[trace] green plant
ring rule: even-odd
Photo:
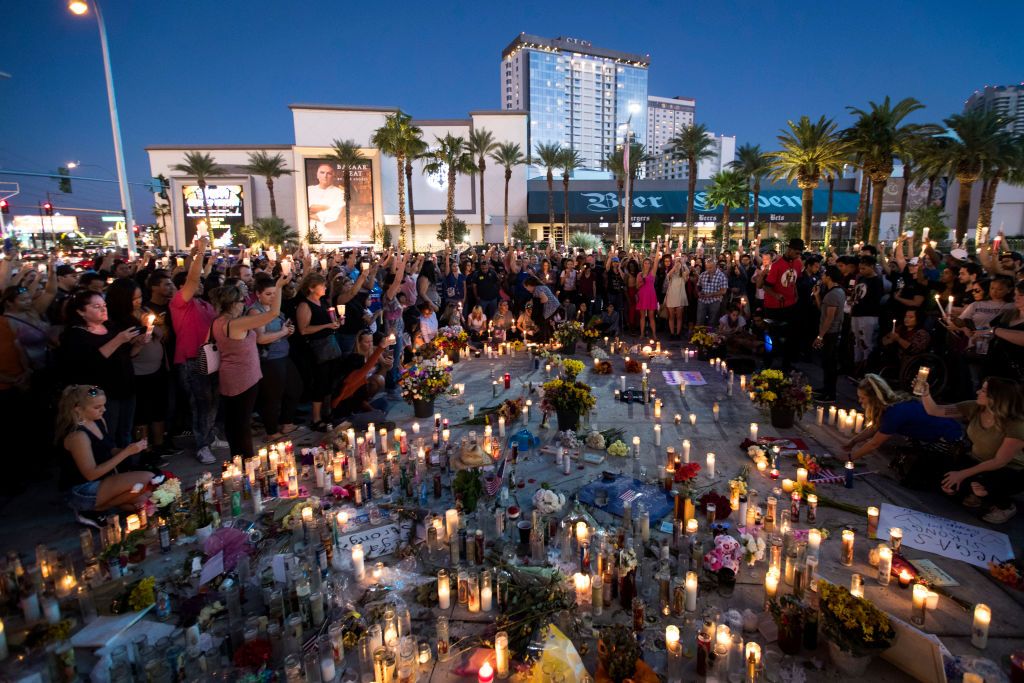
[[[811,403],[812,390],[810,385],[804,383],[802,377],[796,374],[787,375],[780,370],[767,369],[753,375],[749,385],[754,394],[754,402],[765,407],[786,407],[794,409],[801,416]]]
[[[438,240],[452,244],[456,244],[464,242],[468,236],[469,230],[465,222],[456,217],[453,220],[454,226],[454,230],[449,230],[449,222],[448,218],[443,219],[440,223],[437,235]]]
[[[512,237],[513,239],[524,243],[532,241],[532,234],[528,222],[524,219],[520,219],[515,222],[512,228]]]
[[[569,246],[576,248],[588,250],[597,250],[601,245],[601,241],[600,237],[591,233],[577,232],[572,234],[569,240]]]
[[[265,151],[248,153],[248,163],[243,167],[247,172],[264,177],[268,190],[272,217],[277,217],[277,208],[274,187],[274,179],[294,173],[294,170],[286,168],[286,161],[283,153],[277,153],[272,156]]]
[[[596,402],[589,386],[579,382],[556,379],[547,382],[542,385],[543,394],[542,409],[546,412],[560,412],[581,415],[592,409]]]
[[[923,228],[929,227],[929,239],[941,244],[950,236],[950,226],[945,222],[947,217],[942,207],[927,205],[912,210],[908,212],[904,226],[905,230],[914,230],[916,234],[922,234]]]
[[[456,475],[452,483],[452,492],[456,499],[461,499],[462,503],[463,511],[468,514],[472,514],[476,509],[478,501],[483,492],[479,469],[460,470]]]
[[[822,616],[823,628],[828,640],[834,643],[842,650],[857,655],[867,655],[870,651],[888,649],[895,638],[895,632],[887,615],[865,599],[854,596],[844,587],[835,585],[823,580],[819,580],[818,588],[820,612]]]
[[[390,228],[383,225],[379,225],[378,231],[381,236],[381,243],[383,249],[389,249],[392,245],[392,237]]]
[[[611,680],[617,683],[632,677],[642,653],[640,646],[635,636],[630,628],[623,624],[614,624],[600,630],[599,641],[599,658],[605,671]]]
[[[243,237],[250,240],[250,246],[262,246],[266,248],[280,248],[289,243],[298,241],[299,235],[279,217],[257,218],[252,225],[242,226],[240,231]]]
[[[368,163],[359,146],[354,140],[343,140],[335,139],[332,143],[332,147],[328,159],[342,170],[342,185],[344,193],[345,204],[344,208],[345,212],[346,240],[351,240],[351,183],[352,169]]]

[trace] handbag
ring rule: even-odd
[[[207,340],[200,348],[196,361],[196,368],[198,373],[202,375],[211,375],[217,373],[219,369],[221,360],[219,350],[212,334],[213,328],[212,322]]]
[[[340,358],[343,354],[334,333],[325,337],[313,339],[309,342],[315,359],[319,363],[325,363]]]

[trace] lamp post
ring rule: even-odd
[[[102,53],[113,137],[116,166],[122,206],[125,216],[128,252],[133,255],[137,252],[134,231],[134,218],[129,187],[128,186],[122,139],[117,109],[106,30],[98,0],[69,0],[67,7],[75,15],[82,16],[88,12],[91,4],[97,20]]]
[[[639,103],[631,102],[628,106],[629,115],[625,124],[623,155],[623,162],[625,178],[624,234],[623,236],[624,244],[628,246],[631,224],[631,211],[632,201],[631,197],[632,187],[632,179],[630,155],[631,150],[630,133],[630,124],[633,115],[639,113],[641,108]]]

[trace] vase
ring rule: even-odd
[[[566,342],[561,345],[561,350],[564,355],[575,355],[577,344],[575,340],[570,342]]]
[[[779,648],[783,653],[791,655],[799,655],[801,651],[803,636],[803,623],[801,618],[793,615],[786,615],[780,621],[778,628],[777,643]]]
[[[578,429],[580,419],[580,415],[576,412],[570,411],[556,410],[559,431],[565,431],[569,430],[574,431]]]
[[[415,399],[413,401],[414,416],[418,418],[427,418],[434,415],[434,399],[427,400]]]
[[[632,600],[636,593],[636,579],[635,574],[636,570],[634,569],[619,577],[619,596],[620,604],[624,610],[632,610]]]
[[[795,411],[792,407],[772,405],[770,409],[770,417],[772,426],[777,428],[784,429],[793,428],[795,417]]]
[[[840,648],[834,642],[828,641],[830,657],[832,662],[836,669],[846,676],[851,677],[860,676],[864,674],[872,659],[872,655],[856,655],[850,652],[845,651]]]
[[[724,598],[731,598],[735,589],[737,575],[732,569],[724,568],[717,571],[717,589],[720,596]]]
[[[453,349],[448,351],[446,355],[448,359],[452,364],[456,364],[460,362],[460,351],[457,349]]]

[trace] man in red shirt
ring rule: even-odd
[[[798,341],[795,336],[797,320],[797,294],[796,283],[803,269],[801,256],[805,246],[801,238],[792,238],[783,256],[773,263],[764,281],[765,289],[765,317],[774,323],[772,330],[775,344],[781,347],[783,362],[783,370],[789,371],[798,351]]]

